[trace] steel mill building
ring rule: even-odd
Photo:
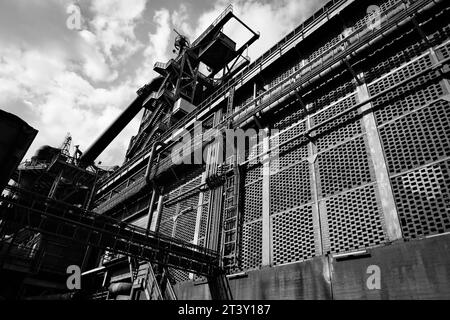
[[[366,1],[332,0],[253,62],[244,54],[260,35],[234,14],[231,4],[194,42],[180,34],[176,38],[173,58],[153,65],[158,76],[137,91],[137,97],[88,149],[69,154],[70,136],[60,148],[42,147],[33,159],[22,164],[13,172],[0,201],[0,280],[10,284],[0,290],[1,297],[33,298],[133,300],[198,299],[450,299],[450,2],[441,0],[374,0],[368,5]],[[130,142],[123,165],[106,171],[94,164],[98,156],[143,108],[144,112],[139,130]],[[70,291],[66,288],[67,265],[81,266],[82,290]],[[233,21],[248,31],[249,37],[241,45],[222,30]],[[9,124],[16,123],[19,131],[24,125],[2,116]],[[24,141],[21,150],[29,148],[29,138]],[[233,139],[227,138],[229,132],[239,133]],[[31,141],[36,133],[29,127]]]

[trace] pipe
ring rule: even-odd
[[[156,197],[157,192],[157,188],[154,187],[152,191],[152,194],[149,206],[148,213],[148,218],[146,228],[146,235],[148,235],[150,231],[151,223],[151,222],[153,218],[153,208]]]
[[[108,291],[113,294],[129,294],[130,291],[132,287],[132,284],[127,282],[116,282],[118,283],[113,283],[108,287]]]
[[[143,106],[144,96],[138,96],[118,117],[97,139],[83,154],[80,159],[80,164],[85,167],[91,165],[95,160],[117,136],[125,127],[139,112]]]
[[[155,142],[152,146],[149,157],[146,169],[145,176],[146,185],[152,185],[152,193],[151,200],[149,205],[148,214],[148,219],[146,229],[146,235],[148,235],[150,230],[152,218],[153,218],[153,208],[156,197],[157,191],[157,187],[155,183],[150,179],[151,173],[152,163],[155,155],[156,149],[159,146],[163,148],[164,144],[160,142]]]
[[[408,16],[398,22],[390,23],[393,25],[386,28],[382,31],[373,39],[367,43],[363,44],[356,48],[343,58],[353,57],[367,49],[368,49],[380,40],[393,32],[399,27],[411,21],[413,16]],[[343,59],[340,59],[317,75],[298,85],[294,85],[294,88],[290,89],[297,91],[321,78],[344,63]],[[244,111],[237,111],[230,116],[235,124],[242,128],[253,121],[252,117],[248,115],[247,111],[244,112],[247,114],[241,115]],[[268,104],[267,106],[256,106],[256,111],[260,110],[269,111],[274,107],[285,101],[292,96],[292,91],[282,97]],[[435,6],[434,2],[427,5],[417,10],[419,14]],[[254,100],[257,101],[263,97],[257,98]],[[284,85],[280,83],[278,86],[282,87]],[[274,92],[280,90],[273,88]],[[295,73],[301,72],[301,69]],[[264,105],[264,101],[260,103]],[[442,1],[438,0],[437,3]],[[349,50],[350,47],[346,49]],[[292,77],[296,74],[290,76]],[[281,90],[286,90],[282,88]]]
[[[146,185],[148,185],[152,184],[154,188],[155,187],[154,182],[150,179],[151,171],[151,165],[153,161],[156,150],[156,149],[158,146],[162,148],[164,147],[164,143],[160,142],[155,142],[152,146],[149,157],[146,169],[145,176]]]
[[[118,117],[83,154],[80,158],[80,162],[82,166],[86,167],[92,164],[96,159],[106,148],[131,121],[139,112],[143,107],[145,99],[148,97],[148,94],[140,94]],[[155,92],[159,89],[159,85],[162,80],[162,76],[154,79],[147,85],[148,89]]]
[[[421,71],[410,77],[403,80],[388,88],[346,109],[333,116],[328,118],[320,123],[315,125],[308,129],[288,139],[274,147],[267,150],[245,161],[241,165],[249,163],[265,155],[269,154],[273,151],[280,147],[292,142],[304,136],[308,136],[312,132],[327,124],[332,122],[340,118],[353,111],[358,109],[366,104],[371,102],[404,85],[420,77],[425,74],[437,69],[450,62],[450,57],[443,60]],[[315,137],[319,136],[318,133]]]
[[[155,227],[155,232],[158,234],[161,221],[162,214],[162,209],[164,201],[164,195],[162,195],[163,191],[163,188],[161,191],[161,194],[159,198],[157,209],[157,219]]]

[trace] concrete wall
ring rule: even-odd
[[[387,246],[369,249],[366,255],[343,259],[337,259],[330,257],[319,257],[306,261],[288,265],[246,272],[246,276],[234,279],[230,279],[229,283],[234,299],[271,299],[275,300],[300,299],[450,299],[450,235],[442,235],[437,237],[408,242],[398,242]],[[178,299],[190,300],[211,299],[207,284],[194,284],[192,281],[175,285]],[[372,266],[378,267],[380,272],[380,289],[375,288],[369,289],[366,282],[372,283],[374,271]]]

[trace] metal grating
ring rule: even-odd
[[[201,214],[199,232],[199,243],[203,243],[203,239],[206,235],[206,231],[209,213],[209,209],[211,193],[209,190],[208,190],[203,193],[203,201],[201,210]]]
[[[428,48],[428,44],[424,42],[415,29],[408,30],[405,30],[394,33],[386,43],[379,49],[368,55],[371,66],[364,75],[367,84],[369,83],[385,74],[386,74],[417,57],[424,53]]]
[[[298,206],[310,202],[312,199],[310,177],[309,166],[310,168],[309,162],[305,161],[270,176],[270,210],[271,214],[284,211]]]
[[[371,18],[372,20],[371,14],[366,14],[365,16],[360,19],[353,25],[352,30],[352,31],[356,31],[361,28],[367,26],[368,22]],[[377,4],[380,8],[381,13],[384,14],[386,10],[393,6],[393,5],[401,2],[401,0],[388,0]]]
[[[244,270],[250,269],[254,269],[260,267],[262,262],[262,221],[257,221],[255,222],[246,224],[243,226],[242,249],[242,266]]]
[[[195,209],[182,214],[177,218],[175,228],[175,238],[177,238],[183,240],[187,242],[192,242],[194,238],[195,229],[196,223],[196,217],[197,213],[196,208]]]
[[[172,236],[173,230],[173,218],[176,212],[176,205],[173,205],[168,207],[164,206],[163,207],[161,215],[161,220],[159,228],[159,231],[163,234],[168,236]]]
[[[339,118],[320,127],[315,133],[320,134],[327,133],[317,139],[315,143],[317,147],[318,152],[322,151],[330,147],[338,144],[362,132],[360,121],[354,118],[358,115],[357,109]],[[351,107],[357,103],[356,99],[356,95],[353,95],[336,104],[315,114],[311,119],[311,125],[313,126],[319,124],[337,114]]]
[[[435,100],[444,94],[443,89],[435,73],[431,73],[422,77],[421,77],[410,83],[381,97],[374,101],[374,107],[382,107],[375,111],[375,115],[378,125],[380,125],[390,120],[415,109],[419,108],[429,102]]]
[[[436,51],[439,60],[442,60],[450,58],[450,43],[448,43],[437,50],[437,53]],[[450,26],[448,29],[450,30]]]
[[[272,174],[281,169],[285,168],[302,160],[309,156],[308,149],[308,140],[304,136],[293,141],[274,150],[271,154],[270,170],[271,174]],[[279,143],[277,137],[274,137],[271,141],[271,148],[275,148]]]
[[[316,93],[311,97],[306,100],[311,103],[310,108],[312,110],[317,111],[322,109],[352,93],[356,90],[356,85],[354,80],[349,80],[338,86],[333,90],[329,91],[327,94],[323,94],[324,90],[319,88]]]
[[[322,55],[332,47],[340,41],[341,41],[343,37],[341,33],[339,33],[332,38],[326,39],[326,43],[312,52],[306,60],[308,62],[310,62]],[[335,33],[341,30],[334,30]]]
[[[369,160],[365,144],[364,137],[359,137],[318,155],[316,163],[319,180],[318,185],[319,196],[325,197],[336,193],[345,190],[359,186],[369,182],[373,179],[369,165]]]
[[[385,77],[369,85],[368,90],[369,88],[369,94],[372,96],[392,86],[397,83],[410,77],[426,69],[432,65],[432,62],[429,54],[407,65],[401,69],[396,72]]]
[[[271,154],[272,159],[270,164],[271,174],[279,169],[289,166],[303,159],[308,157],[308,140],[304,137],[300,137],[274,150]],[[306,130],[306,121],[303,121],[270,138],[270,148],[276,148],[279,144],[284,142],[298,135]]]
[[[282,116],[279,120],[275,121],[272,127],[279,130],[283,130],[302,120],[305,117],[306,113],[304,109],[302,108],[298,102],[295,102],[295,109],[290,112],[286,115]],[[279,113],[284,113],[288,111],[293,107],[292,106],[285,107],[289,110],[287,110],[283,109],[279,110],[275,110],[274,117],[280,117]]]
[[[199,175],[199,176],[190,181],[182,186],[181,185],[180,192],[182,193],[190,190],[193,188],[200,186],[202,177],[202,175]]]
[[[252,166],[250,165],[246,165],[245,175],[244,182],[245,185],[250,184],[262,178],[262,166],[260,165],[256,165]]]
[[[307,259],[315,256],[315,245],[314,230],[312,212],[312,205],[308,205],[279,214],[272,216],[273,236],[273,261],[274,265],[299,261]]]
[[[179,270],[177,269],[169,268],[169,272],[171,276],[177,283],[180,282],[188,281],[189,279],[189,273],[184,271]]]
[[[208,216],[208,211],[209,205],[204,205],[202,208],[202,214],[201,218],[200,223],[199,237],[201,238],[205,236],[206,235],[206,231]]]
[[[450,156],[450,102],[443,100],[439,100],[431,105],[401,118],[380,128],[380,135],[384,148],[388,169],[391,174],[398,173]]]
[[[189,210],[191,209],[196,210],[198,206],[199,200],[199,193],[196,194],[188,198],[186,198],[180,201],[179,204],[180,207],[179,212],[181,212],[185,210]]]
[[[450,160],[437,164],[435,164],[412,171],[396,177],[392,179],[392,186],[404,237],[408,239],[423,236],[450,231]]]
[[[245,186],[244,203],[244,222],[252,221],[260,218],[262,214],[262,179],[256,182]]]
[[[384,223],[380,208],[377,201],[376,188],[374,185],[364,187],[331,197],[326,200],[322,201],[321,206],[325,208],[326,215],[322,212],[322,220],[327,226],[328,238],[326,234],[323,238],[328,240],[329,248],[329,252],[333,253],[346,252],[381,244],[387,240],[384,228]]]
[[[356,96],[355,94],[327,108],[316,113],[316,114],[311,117],[311,125],[314,126],[319,124],[337,114],[347,109],[356,104]]]
[[[283,142],[305,131],[306,129],[306,121],[302,121],[298,123],[281,132],[278,135],[271,139],[277,138],[278,142]]]

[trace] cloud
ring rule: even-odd
[[[258,57],[281,39],[285,35],[287,34],[326,3],[326,0],[282,0],[276,1],[238,0],[233,3],[233,12],[237,16],[255,31],[260,32],[260,39],[255,42],[249,49],[249,55],[253,60]],[[214,3],[213,8],[201,14],[194,24],[189,24],[186,12],[186,6],[180,5],[179,9],[175,11],[172,17],[180,19],[179,26],[181,30],[191,38],[191,42],[201,34],[220,14],[225,9],[229,3],[227,0],[219,0]],[[230,23],[231,27],[223,31],[239,42],[249,39],[250,33],[242,27],[238,27],[238,23]]]
[[[84,31],[69,30],[66,26],[68,0],[35,1],[18,0],[0,2],[0,107],[18,115],[38,129],[39,133],[27,156],[31,156],[40,145],[47,144],[57,146],[61,144],[67,132],[71,132],[75,143],[85,150],[134,98],[136,89],[148,82],[155,76],[153,66],[156,61],[167,61],[170,57],[174,35],[172,27],[186,34],[193,40],[221,13],[228,3],[224,0],[218,0],[203,11],[196,2],[179,4],[170,9],[164,3],[161,8],[149,7],[155,3],[144,0],[94,0],[90,2],[81,0]],[[302,1],[280,0],[274,3],[256,0],[237,0],[234,6],[234,12],[254,29],[261,32],[261,37],[249,52],[253,59],[265,51],[320,6],[320,1],[306,0]],[[131,136],[137,133],[139,122],[138,116],[98,159],[106,165],[121,164]],[[239,39],[247,35],[240,28],[233,27],[226,31]],[[136,34],[138,25],[143,20],[151,20],[151,30],[140,29],[141,34]]]
[[[135,30],[137,22],[144,12],[147,0],[94,0],[91,4],[90,8],[95,16],[89,24],[101,50],[113,65],[119,64],[125,61],[142,47],[142,44],[136,39]]]
[[[78,32],[65,29],[65,3],[59,3],[59,9],[54,4],[47,9],[60,14],[59,26],[41,24],[51,31],[40,30],[39,41],[35,41],[37,34],[29,36],[33,29],[25,28],[16,30],[10,26],[5,26],[10,35],[4,36],[0,30],[0,107],[21,117],[40,131],[27,155],[28,159],[40,145],[47,144],[59,146],[62,142],[66,133],[71,132],[75,143],[80,145],[85,150],[95,139],[135,97],[135,88],[129,79],[121,79],[117,84],[100,87],[95,81],[114,81],[120,76],[117,70],[113,70],[106,56],[101,52],[97,41],[98,37],[89,30]],[[136,134],[139,122],[136,118],[115,141],[115,145],[104,152],[99,158],[106,164],[117,164],[122,161],[131,135]],[[46,6],[39,2],[31,3],[28,8],[19,2],[10,8],[19,18],[22,13],[29,18],[25,25],[38,25],[45,15]],[[30,10],[38,11],[41,15],[26,15]]]
[[[155,32],[150,32],[147,34],[148,40],[147,48],[143,51],[143,60],[140,68],[136,71],[134,83],[138,88],[149,82],[154,77],[159,76],[153,71],[154,63],[157,62],[166,62],[170,57],[168,50],[170,45],[171,45],[172,29],[169,10],[165,9],[161,9],[154,12],[153,20],[156,26]]]
[[[118,72],[111,70],[104,55],[100,51],[99,47],[97,44],[97,37],[91,32],[87,30],[81,30],[78,35],[81,40],[83,40],[79,42],[79,51],[81,55],[83,62],[83,70],[84,74],[94,81],[98,82],[102,81],[106,82],[110,82],[118,78]]]

